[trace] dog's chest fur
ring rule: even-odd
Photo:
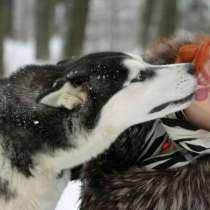
[[[0,198],[0,210],[54,210],[59,199],[64,189],[68,182],[70,175],[68,171],[63,172],[60,176],[53,174],[34,171],[34,176],[27,177],[20,173],[16,169],[12,169],[9,162],[5,161],[3,163],[4,171],[1,175],[0,180],[5,180],[0,183],[0,189],[3,189]]]

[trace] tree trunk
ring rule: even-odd
[[[52,29],[53,23],[53,15],[54,1],[52,0],[37,0],[36,5],[36,25],[35,29],[36,43],[36,58],[41,59],[49,59],[49,53],[50,55],[49,48],[49,43],[51,36]]]
[[[10,34],[11,30],[11,24],[12,20],[11,16],[12,4],[12,0],[0,0],[0,35],[0,77],[1,79],[4,75],[5,69],[3,57],[4,57],[3,45],[4,39],[6,36]]]
[[[80,54],[82,50],[85,37],[85,31],[87,19],[88,11],[89,0],[72,0],[70,5],[68,0],[66,0],[66,9],[67,7],[66,14],[66,21],[68,26],[64,44],[64,55],[67,57],[76,56]]]
[[[3,48],[3,41],[1,36],[0,38],[0,78],[2,78],[4,76],[5,70],[3,56],[4,55]]]
[[[154,16],[155,8],[157,1],[155,0],[145,0],[144,6],[142,11],[143,11],[142,15],[140,15],[140,21],[141,25],[140,32],[140,39],[139,37],[140,44],[141,46],[146,47],[150,40],[150,36],[151,28],[152,21]]]
[[[5,2],[3,6],[4,6],[4,11],[5,15],[4,13],[5,23],[5,34],[7,37],[11,37],[12,35],[12,34],[13,18],[12,20],[13,16],[13,0],[4,0],[4,2]]]
[[[177,16],[177,1],[175,0],[161,0],[162,5],[160,21],[159,20],[159,25],[158,36],[161,37],[168,37],[173,36],[176,28]]]

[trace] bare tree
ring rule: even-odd
[[[145,2],[143,8],[143,10],[141,7],[142,15],[141,15],[140,16],[140,21],[141,25],[140,30],[140,35],[139,39],[141,46],[146,47],[149,41],[150,41],[151,35],[150,37],[151,33],[152,22],[156,8],[155,6],[156,6],[157,1],[155,0],[145,0]],[[140,11],[140,15],[141,13]]]
[[[177,12],[177,1],[175,0],[161,0],[162,2],[161,1],[162,6],[161,11],[161,15],[159,23],[158,37],[168,37],[172,35],[173,35],[176,29],[177,17],[178,19]]]
[[[4,53],[3,46],[3,42],[5,37],[11,35],[12,21],[12,7],[13,1],[11,0],[0,0],[0,75],[1,79],[3,77],[5,72],[5,68],[3,58]]]
[[[140,38],[139,38],[141,46],[145,47],[150,42],[161,37],[169,37],[174,34],[176,29],[176,25],[178,21],[177,8],[177,0],[158,0],[160,1],[152,0],[145,0],[144,5],[141,9],[142,14],[140,18],[141,18]]]
[[[80,54],[82,50],[85,37],[85,31],[87,19],[88,11],[89,0],[73,0],[69,1],[67,0],[65,1],[67,10],[66,11],[66,15],[67,31],[64,44],[64,55],[67,57],[78,55]]]
[[[49,42],[51,37],[53,22],[53,12],[55,0],[37,0],[36,5],[36,18],[35,29],[36,49],[36,58],[43,59],[48,59],[49,57]]]

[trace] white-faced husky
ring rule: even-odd
[[[37,66],[33,65],[25,67],[10,77],[1,80],[0,87],[0,167],[0,210],[53,210],[69,178],[69,174],[65,170],[76,166],[96,156],[108,148],[121,133],[130,126],[162,116],[185,108],[190,105],[196,83],[193,75],[194,67],[190,64],[155,66],[145,63],[141,58],[137,58],[131,55],[122,53],[107,52],[105,53],[91,54],[71,62],[62,62],[56,65]]]

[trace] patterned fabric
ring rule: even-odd
[[[160,121],[159,120],[155,121],[152,129],[147,136],[142,152],[138,159],[138,164],[146,170],[159,169],[173,169],[184,166],[195,161],[199,158],[205,155],[210,154],[210,132],[205,130],[199,129],[189,124],[184,118],[181,112],[179,112],[168,116]]]

